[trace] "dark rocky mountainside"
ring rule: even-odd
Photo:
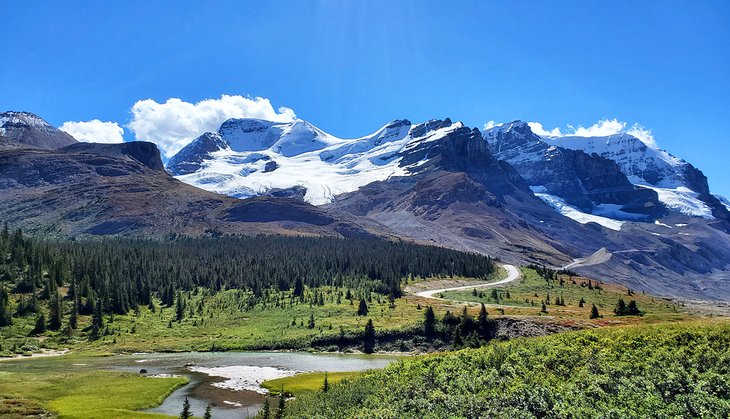
[[[0,113],[0,139],[4,142],[8,141],[29,146],[48,149],[56,149],[73,144],[78,142],[72,136],[54,127],[41,118],[31,113],[10,111],[8,112]]]
[[[121,144],[101,144],[79,143],[55,151],[20,146],[0,148],[0,219],[29,231],[62,237],[119,234],[123,235],[216,234],[253,234],[260,233],[325,235],[345,237],[370,234],[369,229],[359,225],[350,218],[327,214],[324,210],[302,202],[281,198],[261,197],[248,200],[239,200],[201,190],[178,181],[165,172],[156,146],[150,143],[133,142]]]

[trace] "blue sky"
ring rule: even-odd
[[[406,118],[415,121],[447,117],[481,128],[488,121],[539,120],[546,128],[588,125],[607,117],[650,128],[660,146],[700,167],[709,178],[712,190],[730,196],[729,146],[726,125],[730,118],[730,2],[625,1],[503,1],[303,1],[229,2],[142,1],[110,2],[5,2],[3,8],[0,110],[30,110],[58,126],[67,121],[109,120],[124,126],[127,141],[136,138],[128,126],[133,116],[130,110],[139,100],[151,99],[160,104],[173,97],[192,103],[226,94],[268,98],[275,109],[283,105],[335,136],[352,137],[370,133],[391,119]]]

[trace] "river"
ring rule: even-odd
[[[187,353],[167,353],[139,354],[98,358],[87,365],[99,368],[120,370],[138,373],[144,369],[147,376],[166,374],[184,376],[190,380],[189,384],[175,391],[160,405],[146,411],[178,416],[181,411],[184,399],[188,397],[193,415],[201,417],[208,403],[213,404],[213,417],[218,419],[241,418],[255,415],[262,407],[264,400],[263,390],[259,386],[260,382],[269,379],[293,375],[298,372],[326,371],[330,372],[349,371],[360,371],[382,368],[400,358],[393,356],[337,354],[318,354],[299,352],[189,352]]]

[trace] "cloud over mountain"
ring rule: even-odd
[[[69,134],[79,141],[84,142],[107,143],[122,143],[124,140],[123,136],[124,130],[117,122],[104,122],[98,119],[87,121],[68,121],[63,123],[59,129]]]
[[[292,109],[285,107],[274,108],[268,98],[258,97],[246,97],[238,95],[223,95],[217,99],[207,99],[194,103],[187,102],[177,98],[170,98],[161,104],[152,99],[139,100],[131,108],[132,118],[127,127],[134,133],[135,139],[156,143],[164,154],[169,157],[175,154],[193,139],[205,132],[217,130],[223,121],[232,118],[256,118],[279,122],[290,122],[296,119],[296,115]]]

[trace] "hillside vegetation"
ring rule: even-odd
[[[547,337],[520,339],[492,344],[482,348],[425,356],[400,362],[383,370],[332,386],[327,393],[319,392],[305,394],[288,403],[285,410],[287,418],[349,418],[364,417],[397,418],[553,417],[557,418],[582,417],[625,418],[654,417],[695,417],[724,418],[730,416],[730,323],[718,321],[609,328],[552,335]]]

